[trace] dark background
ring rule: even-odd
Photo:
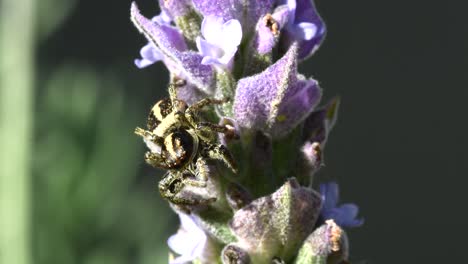
[[[342,101],[338,123],[327,145],[326,166],[320,175],[339,181],[341,187],[342,201],[357,203],[366,222],[363,227],[349,230],[352,260],[365,260],[371,263],[464,263],[468,261],[465,248],[467,235],[463,231],[466,223],[465,187],[467,174],[466,99],[468,57],[468,27],[464,12],[468,5],[460,1],[433,1],[385,1],[357,0],[349,1],[317,0],[317,6],[328,27],[328,35],[320,50],[300,67],[301,73],[314,76],[324,89],[325,100],[340,94]],[[143,125],[149,105],[163,96],[168,74],[161,63],[140,71],[133,64],[133,59],[139,56],[139,49],[147,42],[132,25],[129,19],[130,1],[103,1],[81,0],[61,27],[41,43],[38,50],[39,79],[44,79],[54,67],[69,63],[91,66],[98,74],[105,72],[119,77],[124,89],[124,102],[138,114],[132,126]],[[159,225],[165,230],[158,237],[163,243],[169,234],[176,230],[176,217],[161,200],[155,188],[156,182],[154,172],[139,162],[139,175],[134,184],[140,188],[154,192],[152,196],[163,220]],[[150,16],[158,13],[156,1],[136,1],[145,15]],[[136,137],[130,144],[142,144]]]

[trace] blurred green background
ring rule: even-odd
[[[132,26],[128,18],[129,2],[120,2],[118,7],[102,2],[66,0],[16,1],[2,0],[0,5],[1,37],[2,130],[1,225],[0,263],[51,263],[166,263],[167,257],[166,238],[177,229],[177,217],[160,197],[156,187],[162,172],[147,167],[142,160],[144,151],[142,141],[133,134],[134,127],[145,124],[147,111],[152,103],[165,94],[164,87],[167,80],[162,64],[141,72],[132,64],[145,41]],[[146,9],[156,14],[156,3]]]
[[[129,263],[167,263],[166,239],[177,230],[178,220],[157,192],[156,185],[162,173],[143,164],[143,142],[133,134],[133,129],[144,124],[149,107],[166,93],[167,73],[161,63],[139,71],[133,63],[145,41],[129,21],[130,1],[54,0],[0,0],[0,264]],[[466,107],[468,75],[468,28],[466,24],[466,1],[371,1],[330,1],[316,0],[318,8],[327,23],[328,35],[319,52],[300,66],[300,71],[319,80],[327,99],[340,94],[342,101],[338,123],[327,144],[326,165],[320,172],[319,180],[337,180],[341,186],[342,201],[358,203],[366,222],[363,227],[349,230],[352,260],[366,260],[370,263],[468,263],[462,229],[468,221],[462,194],[466,192],[468,165]],[[152,16],[158,13],[156,0],[137,0],[145,16]]]

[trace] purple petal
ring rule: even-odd
[[[319,142],[323,150],[327,140],[328,135],[331,131],[335,124],[337,119],[339,104],[339,98],[334,98],[323,107],[315,111],[308,116],[304,122],[303,135],[303,140],[310,142]]]
[[[338,185],[334,182],[329,182],[331,183],[320,184],[320,192],[322,196],[323,204],[323,209],[326,210],[332,209],[336,207],[338,203],[339,199],[339,189]]]
[[[170,25],[172,21],[172,19],[168,13],[164,10],[161,10],[161,13],[158,15],[152,18],[152,22],[153,21],[161,25]]]
[[[298,24],[302,22],[306,22],[315,24],[317,29],[314,37],[309,40],[303,41],[300,45],[299,58],[302,59],[312,54],[318,48],[322,41],[324,37],[326,32],[326,28],[324,23],[322,19],[319,15],[317,11],[314,3],[310,0],[297,0],[297,6],[295,16],[295,24]]]
[[[324,23],[317,11],[312,0],[283,0],[282,3],[287,3],[288,6],[291,12],[288,23],[288,29],[285,34],[283,46],[288,47],[294,42],[298,41],[300,46],[299,53],[299,59],[303,59],[313,53],[320,45],[326,33],[326,28]],[[310,25],[311,24],[315,25],[315,29]]]
[[[168,26],[160,25],[149,20],[145,17],[141,15],[136,4],[132,2],[131,13],[131,18],[137,28],[145,35],[148,40],[159,48],[164,55],[166,64],[171,71],[182,78],[187,80],[191,83],[195,84],[198,88],[204,91],[211,91],[211,88],[213,80],[213,70],[211,66],[201,65],[202,56],[194,52],[188,51],[184,40],[181,34],[175,28]]]
[[[298,80],[297,71],[297,45],[293,45],[287,53],[278,61],[259,74],[239,80],[234,101],[234,110],[236,119],[240,126],[246,128],[263,130],[270,133],[274,136],[279,137],[284,135],[292,129],[306,117],[313,109],[320,98],[320,90],[314,80]]]
[[[276,22],[279,24],[281,30],[287,23],[289,18],[289,10],[287,5],[280,5],[282,6],[278,6],[274,11],[272,15]]]
[[[249,27],[257,22],[259,18],[270,12],[272,8],[275,1],[273,0],[251,0],[247,1],[243,0],[217,0],[215,5],[213,1],[201,0],[193,0],[194,5],[204,17],[209,16],[213,16],[222,17],[226,21],[231,19],[235,19],[239,20],[244,27],[244,32],[252,31]]]
[[[213,1],[201,0],[193,0],[194,5],[204,17],[210,16],[223,17],[226,21],[232,19],[238,19],[242,17],[243,9],[242,0],[220,0],[213,4]]]
[[[302,22],[298,24],[297,23],[298,33],[300,33],[300,38],[305,40],[308,41],[312,39],[317,33],[317,27],[315,24],[306,22]]]
[[[204,38],[208,41],[212,43],[216,43],[216,42],[221,34],[222,34],[222,30],[223,26],[225,20],[222,17],[210,15],[209,16],[205,16],[202,22],[201,28],[201,32]]]
[[[140,56],[141,54],[142,59],[135,59],[135,65],[140,69],[148,66],[158,61],[163,60],[163,55],[159,50],[158,48],[153,45],[155,44],[149,43],[143,47],[140,51]]]
[[[199,54],[191,51],[176,53],[174,57],[177,59],[178,63],[179,69],[181,69],[181,76],[186,78],[190,82],[197,86],[201,91],[208,93],[212,93],[212,86],[214,78],[214,72],[212,67],[208,65],[202,65],[202,61],[203,57]]]
[[[334,182],[329,182],[331,183],[320,184],[320,192],[322,196],[323,207],[321,213],[321,219],[324,220],[332,219],[339,225],[343,227],[356,227],[360,226],[364,223],[364,219],[356,219],[359,209],[355,204],[349,203],[337,206],[339,198],[339,192],[338,185]]]
[[[273,17],[262,17],[257,24],[255,35],[253,42],[253,47],[255,51],[259,54],[263,55],[265,54],[269,54],[275,46],[278,40],[279,32],[274,32],[274,30],[268,26],[271,23],[277,23]],[[266,23],[265,19],[271,20]],[[278,24],[275,25],[278,26]]]
[[[321,217],[325,220],[332,219],[340,226],[345,227],[358,227],[364,224],[364,220],[362,219],[356,219],[356,217],[358,212],[358,208],[356,205],[352,204],[347,204],[331,210],[325,210],[321,213]]]
[[[299,80],[296,84],[291,86],[285,96],[284,103],[280,107],[278,112],[277,121],[280,125],[276,126],[276,130],[273,131],[273,134],[279,135],[284,133],[284,131],[290,131],[306,118],[309,113],[318,105],[321,97],[321,91],[316,80],[311,79],[309,80]]]
[[[221,67],[223,67],[223,65],[222,61],[218,58],[216,57],[206,56],[202,58],[201,64],[204,65],[213,65]]]
[[[167,242],[169,247],[176,253],[181,255],[169,263],[179,263],[185,263],[191,261],[195,259],[201,255],[206,243],[207,238],[204,232],[200,229],[189,215],[182,214],[180,213],[179,215],[181,226],[177,233],[173,235],[169,238]]]
[[[137,28],[145,35],[147,39],[159,48],[164,54],[171,53],[175,50],[182,51],[187,50],[187,46],[183,37],[177,29],[173,27],[165,25],[161,25],[154,21],[148,19],[140,14],[140,12],[135,2],[133,2],[131,8],[131,16],[132,20]]]
[[[159,4],[162,10],[166,12],[172,16],[174,18],[186,15],[192,8],[192,4],[190,0],[159,0]]]
[[[242,37],[242,30],[241,25],[239,21],[234,19],[231,19],[224,23],[222,27],[222,36],[218,36],[218,37],[221,41],[220,43],[224,50],[228,50],[234,48],[238,49],[237,48],[237,46],[241,43]]]
[[[197,47],[203,57],[202,64],[207,65],[214,65],[223,68],[230,68],[232,59],[237,51],[237,48],[241,41],[242,37],[242,30],[239,21],[235,20],[230,20],[224,23],[222,18],[212,16],[204,17],[202,24],[202,33],[205,39],[198,37],[196,40]]]
[[[199,36],[196,40],[196,45],[202,56],[217,57],[218,57],[222,56],[223,52],[224,51],[220,48],[212,44],[200,37]]]
[[[253,43],[253,48],[260,54],[266,54],[270,53],[277,43],[280,31],[282,30],[286,23],[288,19],[289,13],[289,8],[285,5],[277,7],[272,15],[268,14],[260,18],[257,24],[256,31]],[[272,28],[271,24],[275,24],[277,28],[276,33],[274,28]]]
[[[257,22],[258,20],[259,19],[268,13],[271,13],[273,6],[276,1],[274,0],[253,0],[249,1],[249,9],[248,16],[245,22],[247,26]]]
[[[196,86],[186,81],[185,80],[185,84],[177,86],[177,97],[182,100],[186,102],[189,106],[200,100],[208,96],[206,94],[198,89],[197,88]]]

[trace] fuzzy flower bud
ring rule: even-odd
[[[295,179],[290,179],[279,189],[271,195],[260,198],[255,200],[251,203],[235,213],[232,221],[230,225],[238,240],[238,245],[249,253],[251,258],[254,263],[265,263],[272,260],[275,256],[287,260],[293,257],[300,244],[313,229],[316,220],[321,206],[321,200],[316,192],[310,189],[299,186]]]
[[[281,137],[288,133],[307,117],[318,103],[321,97],[321,90],[315,80],[311,79],[306,79],[301,75],[297,75],[297,45],[293,45],[287,53],[282,58],[262,72],[254,76],[243,78],[238,82],[236,96],[234,102],[234,113],[239,125],[244,128],[249,130],[254,129],[262,130],[270,134],[274,137]]]
[[[294,263],[297,264],[313,264],[317,263],[324,264],[331,263],[329,259],[332,254],[336,254],[336,252],[342,252],[341,256],[348,254],[344,252],[348,250],[343,247],[347,245],[344,238],[344,231],[337,225],[332,220],[328,220],[325,224],[316,229],[305,241],[302,246]],[[342,261],[343,257],[334,256],[334,260]],[[337,261],[332,263],[338,263]]]

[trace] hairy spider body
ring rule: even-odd
[[[234,159],[228,149],[217,141],[217,134],[231,132],[228,127],[207,122],[201,121],[197,114],[205,107],[211,105],[224,103],[226,100],[221,100],[205,98],[189,106],[183,101],[176,98],[175,88],[172,84],[169,88],[170,97],[160,100],[152,107],[147,120],[147,130],[137,127],[135,131],[136,134],[142,136],[149,150],[145,154],[145,161],[153,167],[170,170],[160,183],[160,190],[166,188],[165,193],[174,193],[166,190],[176,190],[185,184],[192,185],[201,184],[182,176],[188,173],[196,176],[197,180],[201,182],[206,181],[208,174],[206,168],[206,160],[217,160],[221,161],[236,174],[237,171],[236,164]],[[180,186],[177,188],[167,188],[163,186]],[[178,183],[182,181],[185,183]]]

